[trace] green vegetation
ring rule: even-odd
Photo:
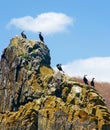
[[[25,59],[29,56],[28,55],[27,53],[23,53],[22,55],[21,53],[22,58]]]
[[[27,65],[26,68],[27,70],[31,70],[31,66],[29,65]]]

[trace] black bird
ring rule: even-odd
[[[44,41],[44,39],[40,31],[39,34],[39,38],[43,43]]]
[[[23,30],[21,33],[21,35],[22,37],[26,39],[27,39],[26,33],[25,35]]]
[[[92,81],[90,83],[93,88],[94,88],[94,79],[96,78],[92,78]]]
[[[88,85],[88,79],[85,77],[88,75],[84,75],[83,80],[86,85]]]
[[[58,70],[63,72],[64,74],[63,68],[62,70],[61,64],[57,64],[56,66],[58,69]]]

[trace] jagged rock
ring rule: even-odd
[[[50,52],[47,46],[41,42],[37,41],[32,41],[18,37],[12,38],[8,47],[4,51],[1,57],[0,68],[0,96],[1,100],[0,101],[1,106],[0,107],[0,130],[60,130],[96,130],[98,127],[98,130],[106,129],[109,130],[110,122],[110,112],[106,105],[104,99],[98,94],[96,90],[90,87],[75,81],[66,75],[60,72],[56,72],[51,68],[50,63]]]
[[[3,112],[9,111],[12,110],[12,111],[17,110],[20,106],[21,105],[26,103],[31,100],[31,101],[36,98],[37,98],[42,94],[38,95],[39,90],[41,94],[43,92],[41,91],[43,88],[39,86],[39,89],[38,87],[35,89],[38,89],[38,92],[37,92],[33,91],[33,87],[37,84],[37,77],[40,73],[40,68],[42,65],[50,67],[50,52],[47,46],[46,45],[41,43],[42,42],[34,41],[29,41],[25,39],[21,39],[20,37],[15,37],[13,38],[12,38],[8,47],[8,48],[5,49],[1,57],[1,61],[0,65],[1,65],[2,74],[0,75],[1,79],[0,86],[1,91],[0,92],[1,97],[0,104],[2,104],[0,107],[0,111]]]

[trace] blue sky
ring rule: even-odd
[[[30,39],[39,40],[37,31],[42,31],[44,37],[45,43],[49,47],[51,56],[51,66],[54,67],[57,63],[61,63],[66,73],[72,76],[82,76],[86,73],[91,79],[94,75],[96,78],[96,80],[103,81],[109,81],[110,77],[110,66],[109,68],[110,60],[110,0],[73,0],[69,1],[65,0],[54,0],[56,1],[48,0],[33,1],[31,0],[2,0],[0,6],[0,18],[1,16],[0,24],[0,55],[4,48],[8,46],[10,39],[16,35],[20,35],[21,31],[24,30],[29,40]],[[83,68],[82,66],[83,63]]]

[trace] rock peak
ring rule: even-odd
[[[51,58],[50,55],[50,51],[48,47],[46,47],[48,46],[39,41],[29,40],[16,36],[17,37],[12,38],[10,41],[10,42],[9,46],[5,49],[4,50],[3,55],[2,53],[1,61],[4,57],[5,55],[6,60],[14,60],[14,58],[22,56],[21,57],[22,59],[26,59],[26,60],[30,59],[35,60],[36,58],[36,63],[41,65],[45,65],[50,66],[50,62]]]

